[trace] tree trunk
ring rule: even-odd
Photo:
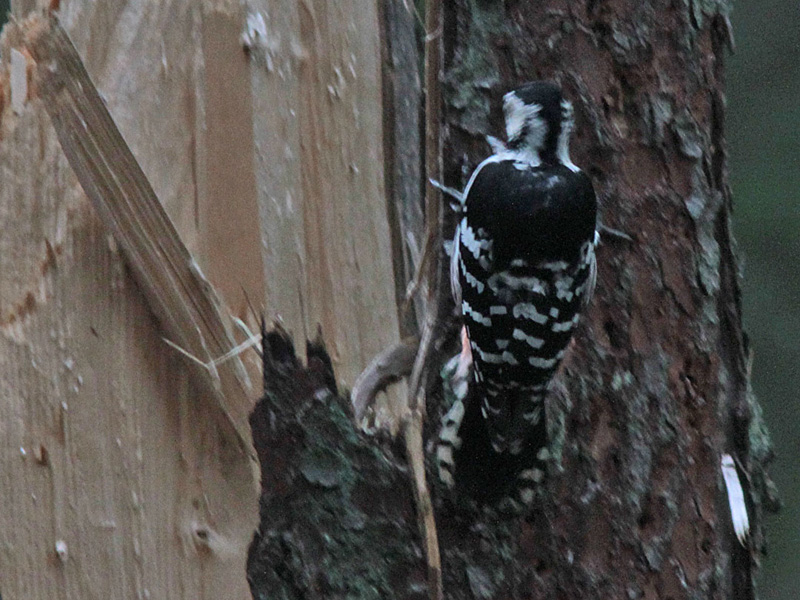
[[[247,423],[249,404],[239,403],[238,416],[226,415],[214,395],[197,383],[189,363],[163,342],[171,323],[159,323],[147,294],[154,281],[140,282],[123,239],[116,239],[87,199],[59,143],[35,79],[36,67],[24,42],[32,21],[23,21],[34,2],[11,3],[18,20],[5,28],[1,39],[0,94],[0,352],[0,592],[3,598],[244,598],[249,595],[244,566],[247,546],[257,517],[257,482]],[[195,251],[192,270],[237,273],[240,283],[225,300],[238,308],[244,285],[256,303],[263,294],[263,273],[257,260],[240,269],[234,244],[215,248],[214,262],[204,260],[205,211],[228,173],[217,173],[216,183],[198,190],[196,176],[230,140],[193,109],[202,101],[202,54],[191,42],[198,39],[202,14],[196,6],[178,2],[67,2],[60,16],[112,113],[171,218],[163,220]],[[257,231],[255,198],[245,195],[231,202],[231,225]],[[173,247],[162,239],[148,247],[159,257],[171,254]],[[75,74],[62,69],[58,75],[66,79]]]
[[[748,385],[748,351],[742,330],[738,270],[729,224],[731,200],[727,177],[724,131],[724,55],[731,40],[728,3],[675,3],[656,0],[633,3],[490,3],[464,0],[451,4],[446,20],[447,72],[448,169],[455,184],[482,158],[480,135],[500,131],[499,96],[522,81],[540,78],[557,80],[575,105],[577,120],[572,159],[591,175],[598,193],[601,222],[631,235],[634,242],[605,237],[599,250],[598,290],[562,371],[565,422],[563,443],[555,439],[562,469],[551,478],[544,510],[522,531],[520,557],[533,584],[504,582],[488,569],[487,575],[503,592],[495,597],[522,597],[617,598],[753,598],[751,563],[762,547],[761,500],[768,482],[762,470],[771,450]],[[746,477],[752,533],[748,549],[739,545],[733,533],[719,467],[722,452],[736,456]]]
[[[775,502],[764,468],[772,450],[748,384],[748,350],[742,329],[737,264],[730,229],[731,198],[727,180],[724,131],[724,55],[730,42],[729,3],[673,3],[654,0],[634,3],[496,2],[461,0],[447,4],[444,18],[445,54],[446,184],[461,188],[474,167],[490,152],[482,136],[501,133],[501,96],[524,80],[551,79],[559,82],[576,107],[577,123],[572,159],[591,175],[598,193],[602,222],[632,237],[604,237],[600,248],[598,289],[549,400],[551,445],[557,459],[536,507],[527,519],[510,518],[486,509],[477,511],[439,495],[436,502],[446,598],[547,598],[754,599],[754,568],[763,549],[762,508]],[[420,596],[419,570],[408,552],[396,553],[385,545],[399,538],[416,548],[407,501],[398,513],[398,490],[369,481],[386,481],[398,466],[391,460],[383,471],[373,458],[357,496],[347,492],[339,522],[315,523],[306,510],[274,520],[275,491],[302,479],[301,491],[291,492],[292,506],[307,493],[330,500],[353,488],[317,481],[300,467],[303,443],[277,461],[274,425],[269,443],[256,441],[262,455],[263,480],[275,483],[262,498],[262,536],[251,552],[252,560],[281,540],[282,560],[296,568],[277,579],[294,582],[296,588],[265,586],[269,562],[261,559],[253,590],[258,598],[280,588],[287,598],[346,597],[416,598]],[[745,547],[735,537],[719,461],[723,452],[736,457],[752,528]],[[349,554],[363,556],[364,572],[350,569],[348,581],[330,585],[337,561],[322,575],[315,566],[335,555],[317,539],[334,540]],[[368,530],[399,518],[390,540],[372,536],[354,537],[345,529],[353,506],[374,517]],[[428,436],[434,435],[444,408],[430,399]],[[355,459],[350,449],[338,445],[343,465]],[[336,438],[313,437],[336,453]],[[305,431],[318,431],[316,412]],[[392,510],[372,512],[392,500]],[[263,421],[254,420],[255,431],[267,428]],[[266,396],[280,403],[280,390]]]

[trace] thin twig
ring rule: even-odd
[[[426,234],[423,255],[418,272],[428,282],[425,306],[425,318],[422,326],[421,341],[414,363],[409,383],[408,398],[409,411],[404,423],[403,434],[412,474],[412,480],[419,524],[423,538],[428,572],[429,597],[433,600],[443,600],[441,564],[437,533],[430,494],[426,481],[422,435],[422,426],[425,409],[424,385],[434,334],[437,328],[439,303],[438,299],[441,269],[438,261],[441,245],[442,213],[440,192],[432,182],[441,180],[441,100],[440,87],[442,12],[441,0],[427,0],[425,11],[425,31],[436,33],[425,37],[425,164],[426,170],[425,202]]]
[[[442,167],[441,158],[441,104],[440,81],[441,59],[441,35],[426,36],[425,53],[425,173],[426,178],[425,195],[425,209],[426,227],[425,244],[419,272],[427,281],[426,313],[421,334],[421,342],[410,381],[409,394],[409,407],[413,413],[418,407],[424,414],[425,406],[418,403],[425,399],[419,392],[423,378],[424,371],[430,352],[433,335],[438,319],[438,299],[440,272],[438,257],[441,246],[442,212],[440,191],[433,182],[441,180]],[[426,32],[439,32],[442,26],[441,13],[441,0],[430,0],[426,5]]]
[[[443,600],[443,595],[441,563],[437,532],[430,493],[427,486],[424,461],[422,431],[422,419],[412,418],[404,429],[404,439],[408,454],[411,470],[418,521],[423,535],[423,540],[428,570],[429,596],[432,600]]]
[[[425,241],[423,246],[422,255],[414,276],[407,287],[406,296],[403,310],[405,311],[414,297],[419,291],[426,276],[434,242],[431,236],[436,234],[427,228],[426,229]]]

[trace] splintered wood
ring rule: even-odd
[[[5,225],[0,231],[0,504],[0,595],[35,600],[58,598],[250,598],[245,572],[247,548],[257,523],[257,485],[247,415],[260,386],[253,390],[239,358],[217,365],[215,373],[192,366],[161,340],[164,333],[198,357],[218,358],[235,345],[225,310],[184,245],[101,100],[69,38],[54,19],[34,18],[7,29],[1,41],[0,91],[10,90],[13,102],[0,104],[0,218]],[[85,18],[105,20],[100,8]]]
[[[264,244],[267,317],[279,317],[299,348],[315,336],[320,325],[340,386],[349,389],[373,356],[399,340],[399,324],[383,169],[383,124],[378,3],[364,0],[306,0],[260,0],[249,3],[248,51],[252,59],[253,109],[260,119],[254,130],[258,185]]]
[[[376,3],[256,0],[244,7],[236,3],[131,0],[122,11],[115,4],[74,0],[60,13],[72,42],[54,19],[36,17],[7,28],[0,56],[0,183],[0,313],[0,442],[4,451],[0,473],[0,595],[11,598],[134,597],[204,599],[249,597],[244,571],[247,547],[258,520],[247,413],[260,390],[250,354],[220,361],[242,338],[232,336],[229,310],[241,318],[244,296],[286,326],[299,346],[321,326],[340,383],[349,388],[372,355],[400,338],[383,176],[380,44]],[[164,335],[209,368],[194,365],[161,341]],[[238,46],[247,21],[259,25],[246,50]]]
[[[54,126],[63,150],[96,211],[121,247],[153,311],[175,342],[193,355],[209,360],[228,352],[235,344],[229,332],[229,319],[224,319],[219,299],[183,243],[146,177],[115,125],[68,36],[55,18],[30,20],[24,43],[37,63],[36,72],[39,94]],[[242,364],[236,357],[212,371],[198,371],[211,390],[215,392],[223,409],[240,435],[244,449],[250,445],[247,418],[251,405],[251,384]]]

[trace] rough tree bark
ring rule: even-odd
[[[447,4],[444,18],[445,52],[446,183],[458,188],[488,151],[482,136],[501,132],[500,97],[522,81],[543,78],[557,80],[575,105],[577,120],[573,159],[592,175],[599,198],[603,223],[628,233],[634,240],[605,239],[600,249],[598,290],[550,400],[553,450],[557,457],[536,508],[527,520],[503,517],[489,510],[478,511],[436,498],[446,598],[571,598],[724,599],[755,598],[754,569],[764,548],[761,511],[775,504],[774,492],[764,469],[772,451],[748,383],[748,349],[741,322],[739,272],[730,229],[731,196],[727,180],[724,129],[724,58],[731,41],[728,1],[497,2],[458,0]],[[299,434],[291,437],[296,447],[275,439],[282,413],[273,410],[273,425],[254,418],[256,444],[262,453],[263,480],[275,485],[262,496],[262,531],[250,554],[255,597],[343,597],[421,598],[420,566],[413,567],[419,544],[405,490],[396,489],[398,464],[376,449],[368,465],[357,457],[363,442],[342,444],[330,430],[304,445]],[[745,548],[735,539],[719,466],[721,453],[731,453],[738,461],[750,512],[751,535]],[[341,519],[309,522],[305,504],[295,501],[275,519],[275,496],[296,480],[323,502],[345,494]],[[364,559],[346,581],[331,582],[337,562],[323,576],[315,566],[335,555],[335,549]],[[398,519],[388,538],[353,535],[351,508],[375,518],[357,526],[370,530]],[[283,394],[307,402],[312,390],[281,389],[278,377],[257,411],[265,412]],[[321,445],[340,462],[322,474],[300,458]],[[308,411],[294,421],[301,430],[319,432],[326,413]],[[371,474],[352,485],[346,475],[355,463]],[[429,403],[430,436],[444,407]],[[278,570],[260,557],[280,557],[291,569]],[[402,538],[403,552],[388,548]],[[258,443],[269,430],[269,444]]]
[[[449,160],[450,177],[456,182],[478,161],[481,134],[499,131],[498,96],[521,81],[542,77],[559,81],[576,106],[577,122],[573,156],[592,176],[600,201],[602,222],[633,235],[634,243],[608,240],[600,247],[598,291],[562,374],[566,413],[560,472],[552,476],[544,509],[522,533],[522,564],[531,565],[532,589],[488,575],[506,598],[527,588],[531,597],[753,598],[751,563],[762,547],[761,500],[768,482],[762,469],[771,452],[748,385],[746,341],[742,332],[738,270],[730,229],[731,197],[727,179],[724,131],[724,57],[731,40],[728,2],[594,2],[488,3],[459,0],[447,12]],[[753,529],[750,549],[740,547],[733,536],[718,465],[722,452],[733,453],[748,474]]]

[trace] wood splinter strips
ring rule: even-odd
[[[237,345],[230,332],[230,321],[226,318],[216,293],[183,243],[148,180],[116,126],[71,41],[55,16],[46,17],[35,15],[21,24],[25,45],[36,62],[35,81],[39,96],[50,117],[64,152],[79,181],[101,219],[115,237],[147,301],[168,335],[188,353],[211,360],[228,352]],[[253,388],[241,359],[236,356],[212,371],[191,363],[202,387],[214,397],[235,429],[245,452],[252,455],[248,417],[252,404]]]

